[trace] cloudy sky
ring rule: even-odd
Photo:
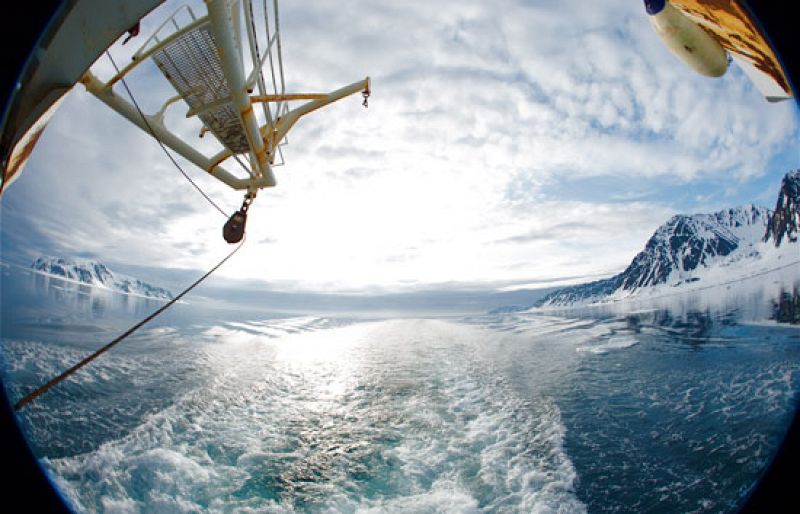
[[[281,3],[282,42],[289,91],[330,91],[370,75],[373,91],[368,110],[355,95],[300,121],[290,134],[285,165],[276,169],[278,187],[262,191],[250,211],[247,246],[219,272],[231,278],[258,278],[278,287],[316,290],[403,289],[443,283],[477,283],[492,287],[553,283],[568,277],[597,277],[623,269],[657,227],[675,213],[705,212],[749,202],[773,207],[782,174],[800,166],[797,107],[792,101],[769,105],[735,65],[723,79],[699,77],[670,54],[651,29],[640,1],[537,0],[382,2],[358,0]],[[229,250],[220,235],[224,218],[207,204],[175,170],[155,142],[77,86],[52,121],[22,176],[3,197],[3,254],[86,256],[112,263],[206,270]],[[128,84],[146,112],[154,112],[174,91],[152,65],[133,73]],[[242,198],[181,159],[186,169],[216,202],[232,213]],[[196,139],[197,127],[183,118],[185,108],[172,107],[167,122],[206,152],[214,151],[207,139]],[[144,21],[144,36],[179,4],[169,2]],[[130,54],[129,46],[112,46],[113,56],[124,63]],[[103,58],[93,68],[99,76],[109,77],[111,65]]]

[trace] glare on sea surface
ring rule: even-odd
[[[361,360],[355,350],[369,332],[369,325],[361,325],[310,332],[291,332],[275,340],[269,326],[252,322],[245,325],[249,330],[214,327],[206,331],[204,335],[221,342],[218,346],[220,353],[214,353],[226,362],[219,362],[221,371],[230,369],[230,359],[239,360],[242,365],[240,369],[243,374],[267,373],[271,369],[281,370],[291,377],[296,389],[291,394],[302,394],[301,400],[309,409],[325,409],[327,404],[340,401],[342,396],[353,387]],[[298,324],[304,319],[300,317]]]

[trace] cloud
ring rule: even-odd
[[[248,215],[249,246],[221,271],[230,277],[254,277],[317,288],[343,288],[455,281],[504,281],[590,274],[624,267],[658,225],[679,209],[721,195],[708,184],[724,184],[742,196],[760,178],[785,172],[770,168],[770,157],[797,149],[797,114],[792,104],[767,105],[737,68],[716,82],[695,75],[670,54],[650,28],[641,5],[624,0],[600,3],[575,0],[530,3],[516,0],[400,3],[345,0],[281,4],[281,26],[288,90],[304,92],[330,91],[370,74],[374,90],[367,110],[358,97],[348,98],[302,119],[290,133],[285,166],[276,168],[278,187],[260,192]],[[229,249],[219,238],[223,219],[178,174],[154,142],[77,87],[49,127],[26,172],[10,192],[21,195],[38,231],[65,252],[90,252],[114,261],[203,269]],[[129,85],[149,113],[174,92],[151,65],[132,75]],[[166,113],[169,124],[206,154],[218,148],[210,136],[199,140],[197,120],[184,118],[185,107],[174,106]],[[227,212],[239,207],[242,197],[182,160],[186,170]],[[112,48],[119,64],[136,48]],[[95,68],[99,76],[112,73],[108,62],[102,59]]]
[[[508,237],[497,241],[499,243],[526,243],[544,241],[561,241],[585,235],[590,230],[593,228],[591,224],[587,225],[583,220],[580,225],[573,223],[563,222],[552,225],[546,228],[538,228],[530,230],[524,233]]]

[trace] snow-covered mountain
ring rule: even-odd
[[[147,283],[135,278],[113,272],[105,265],[96,261],[46,257],[39,257],[31,264],[30,268],[37,272],[121,293],[164,300],[171,300],[174,296],[167,290]]]
[[[592,303],[609,299],[636,296],[649,289],[663,285],[678,287],[702,280],[713,270],[747,268],[748,263],[762,258],[765,253],[775,253],[772,249],[783,247],[781,253],[790,253],[794,250],[800,259],[798,232],[800,226],[800,170],[787,173],[783,180],[775,211],[751,205],[728,209],[711,214],[676,215],[656,230],[643,249],[623,272],[607,279],[560,289],[544,297],[535,306],[562,306]]]
[[[788,242],[797,242],[800,229],[800,170],[796,170],[789,173],[784,177],[775,210],[768,224],[768,229],[763,239],[765,243],[771,239],[778,247],[784,239]]]

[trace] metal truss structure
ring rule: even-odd
[[[277,185],[273,169],[283,163],[282,147],[289,131],[300,118],[318,109],[355,93],[362,92],[366,99],[370,91],[369,77],[329,93],[286,93],[277,0],[264,0],[255,8],[252,0],[206,0],[207,14],[199,17],[188,5],[179,8],[161,24],[134,54],[131,61],[106,82],[101,81],[89,70],[79,79],[89,92],[137,126],[159,140],[174,151],[234,189],[254,193],[259,189]],[[143,114],[138,107],[113,91],[113,87],[134,69],[148,60],[152,60],[178,93],[166,100],[158,111],[152,114]],[[205,156],[184,139],[165,126],[164,117],[167,108],[182,100],[189,106],[186,118],[197,117],[203,125],[200,136],[210,132],[224,147],[216,155]],[[247,172],[246,176],[238,176],[222,166],[230,157],[239,162]],[[290,108],[289,101],[305,100],[299,107]]]

